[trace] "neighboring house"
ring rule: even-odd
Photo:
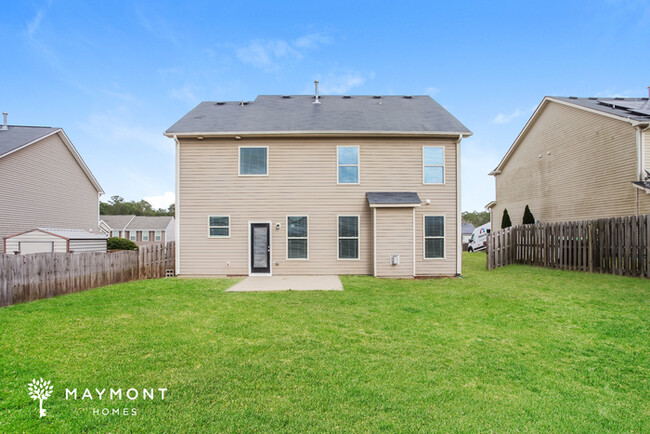
[[[650,213],[650,182],[644,183],[645,171],[650,169],[650,103],[648,98],[601,98],[545,97],[495,170],[489,174],[495,176],[496,200],[487,205],[491,212],[493,227],[500,228],[503,211],[507,209],[513,225],[521,224],[525,207],[528,204],[535,219],[542,222],[570,221],[645,214]]]
[[[81,230],[46,228],[39,228],[5,238],[5,254],[17,253],[24,254],[34,253],[53,252],[80,253],[85,252],[106,252],[107,248],[106,235],[99,233],[92,233],[87,231]]]
[[[99,234],[99,197],[103,192],[101,187],[62,129],[58,128],[6,125],[6,120],[4,125],[0,126],[0,174],[2,174],[2,186],[0,190],[0,239],[37,228],[47,227],[52,228],[79,229]]]
[[[175,221],[174,217],[168,216],[146,216],[124,215],[101,215],[100,227],[109,237],[119,237],[129,239],[134,242],[139,246],[149,244],[173,241],[175,240]]]
[[[176,174],[177,274],[184,275],[281,275],[357,274],[387,277],[452,276],[461,272],[460,183],[460,140],[472,133],[429,96],[294,96],[266,95],[249,102],[202,102],[164,133],[176,141]]]
[[[471,223],[462,223],[462,241],[463,245],[468,243],[475,228],[475,226]]]

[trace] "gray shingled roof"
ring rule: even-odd
[[[104,221],[108,226],[114,230],[121,230],[125,229],[128,224],[136,215],[101,215],[100,220]]]
[[[27,126],[19,126],[9,125],[7,130],[0,130],[0,157],[23,146],[60,129],[61,128]]]
[[[128,225],[126,229],[129,230],[165,230],[173,217],[169,216],[136,216]]]
[[[562,101],[610,114],[637,121],[650,121],[650,102],[648,98],[601,98],[591,97],[587,98],[577,97],[549,97]]]
[[[370,205],[403,205],[421,204],[421,200],[416,192],[366,192],[367,198]]]
[[[471,223],[462,223],[462,228],[461,226],[462,232],[462,234],[471,234],[475,230],[475,226]]]
[[[346,132],[353,133],[366,132],[455,133],[472,134],[467,128],[446,110],[429,96],[381,96],[381,98],[370,96],[342,96],[326,95],[320,97],[321,104],[313,104],[314,97],[306,95],[292,95],[287,97],[279,95],[260,95],[254,100],[243,105],[239,102],[202,102],[167,130],[166,134],[201,133],[251,133],[280,132],[300,133],[321,132]]]

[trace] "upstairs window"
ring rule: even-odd
[[[287,216],[287,259],[308,259],[308,216]]]
[[[129,231],[129,237],[130,241],[137,241],[137,232],[135,231]]]
[[[359,184],[359,146],[337,146],[338,172],[338,184]]]
[[[120,231],[118,230],[113,230],[111,234],[112,237],[119,237]]]
[[[445,257],[444,250],[444,216],[424,216],[424,234],[425,238],[424,243],[424,255],[425,259],[440,259]]]
[[[142,231],[142,241],[149,241],[149,231]]]
[[[157,230],[156,232],[155,230],[154,239],[156,241],[161,241],[161,231]]]
[[[209,238],[227,238],[230,236],[229,229],[229,216],[209,216]]]
[[[424,184],[444,184],[444,147],[423,147],[423,178]]]
[[[239,176],[264,176],[268,175],[268,147],[239,147]]]

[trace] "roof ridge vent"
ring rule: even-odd
[[[251,102],[249,101],[244,101],[242,100],[240,104],[242,106],[248,105]]]
[[[345,95],[341,97],[344,99],[351,99],[351,96],[349,95]]]
[[[223,101],[218,101],[217,100],[216,105],[225,105],[225,102]]]
[[[282,98],[285,99],[289,99],[292,97],[289,95],[283,95]]]
[[[579,99],[575,96],[569,96],[569,99]]]
[[[373,98],[376,99],[381,99],[381,96],[379,95],[374,95]]]
[[[404,95],[403,98],[406,99],[412,99],[412,96],[410,95]]]

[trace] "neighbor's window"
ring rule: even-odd
[[[268,147],[240,147],[239,150],[240,154],[239,159],[239,175],[268,175]]]
[[[424,255],[425,259],[444,258],[444,216],[424,216]]]
[[[423,160],[424,184],[444,184],[444,147],[423,147]]]
[[[230,235],[229,231],[230,229],[229,225],[230,221],[228,216],[209,216],[209,237],[229,237]]]
[[[129,237],[130,241],[137,241],[137,232],[135,231],[129,231]]]
[[[287,216],[287,259],[308,259],[308,216]]]
[[[359,259],[359,216],[338,216],[338,259]]]
[[[112,237],[119,237],[120,231],[118,230],[113,230],[111,234]]]
[[[142,231],[142,241],[149,241],[149,231]]]
[[[359,184],[359,146],[337,146],[338,170],[338,184]]]
[[[155,231],[155,235],[153,236],[155,236],[154,240],[157,241],[161,241],[161,231]]]

